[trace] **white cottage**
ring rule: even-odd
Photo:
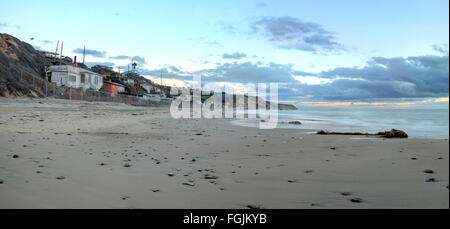
[[[91,89],[98,90],[102,87],[103,83],[103,77],[99,74],[80,68],[68,65],[57,65],[49,67],[49,72],[51,72],[51,82],[57,83],[57,86],[65,86],[75,88]]]

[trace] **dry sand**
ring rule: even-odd
[[[249,205],[259,205],[265,208],[449,208],[448,178],[449,174],[449,140],[425,139],[370,139],[356,140],[349,136],[322,136],[306,134],[307,130],[291,129],[264,130],[231,125],[228,120],[175,120],[170,117],[167,108],[137,107],[121,104],[44,99],[40,100],[0,98],[0,180],[0,208],[245,208]],[[350,202],[353,197],[362,199],[361,203]],[[427,169],[434,170],[433,174],[423,173]],[[425,182],[430,178],[435,178],[435,182]]]

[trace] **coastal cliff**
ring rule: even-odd
[[[278,104],[279,110],[297,110],[299,109],[295,106],[291,104]]]

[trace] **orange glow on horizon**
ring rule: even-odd
[[[421,101],[405,102],[363,102],[359,101],[355,102],[331,102],[315,101],[311,101],[301,102],[302,105],[317,106],[343,106],[360,105],[379,106],[388,105],[405,106],[419,104],[433,103],[442,102],[449,102],[449,97],[442,97],[438,98],[430,99],[419,100]]]
[[[417,103],[413,102],[371,102],[373,103],[365,102],[303,102],[300,104],[304,105],[317,106],[342,106],[361,105],[380,106],[387,105],[391,105],[402,106],[413,105]]]
[[[435,102],[449,102],[449,97],[443,97],[435,99]]]

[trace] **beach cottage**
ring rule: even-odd
[[[99,74],[81,68],[68,65],[57,65],[49,67],[49,72],[51,73],[51,77],[50,81],[55,83],[59,86],[64,86],[68,87],[98,90],[102,87],[103,83],[103,77]]]
[[[103,89],[108,92],[112,94],[116,94],[125,92],[125,86],[121,84],[109,81],[104,81],[103,84]]]

